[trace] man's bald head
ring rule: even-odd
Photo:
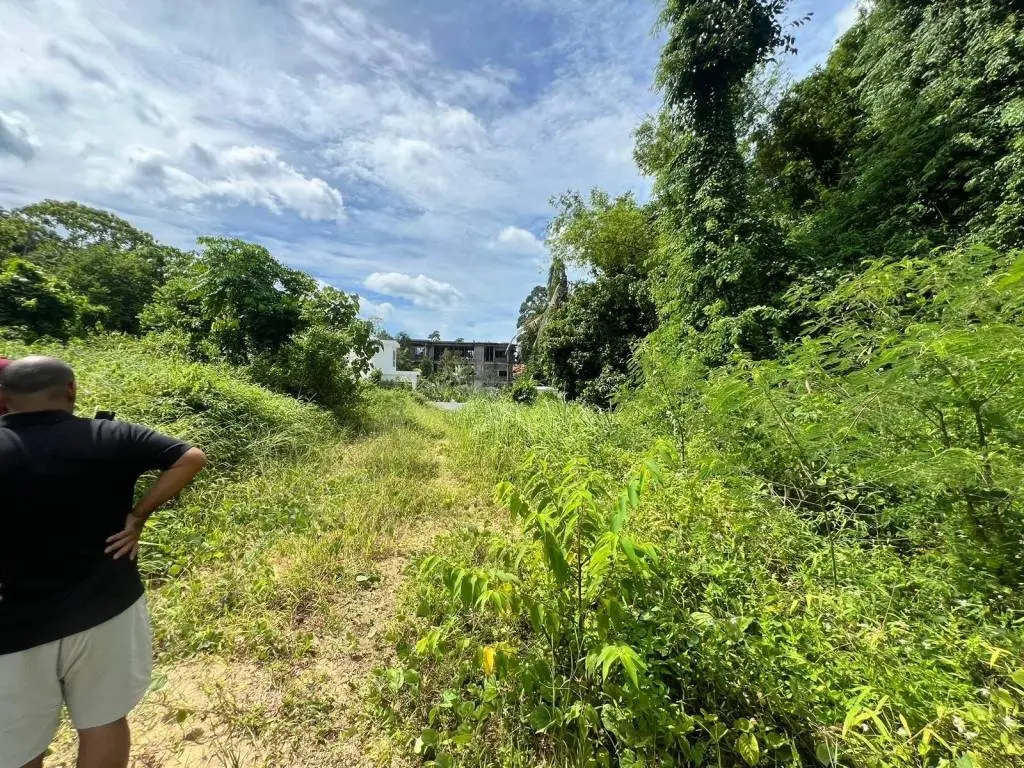
[[[72,410],[75,402],[76,390],[74,372],[70,365],[56,358],[43,356],[31,356],[12,361],[0,373],[0,397],[10,412],[21,412],[45,410]]]

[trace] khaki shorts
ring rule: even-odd
[[[145,599],[141,597],[133,606],[112,619],[92,629],[20,652],[0,655],[0,768],[20,768],[46,751],[58,728],[62,704],[66,704],[74,727],[79,730],[102,726],[124,718],[142,699],[149,687],[152,667],[151,637]]]

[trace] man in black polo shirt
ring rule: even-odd
[[[113,421],[78,418],[73,415],[76,387],[72,369],[64,362],[41,356],[12,361],[0,374],[0,402],[9,412],[0,419],[0,768],[38,768],[58,725],[62,702],[66,704],[79,737],[79,768],[125,768],[128,763],[130,738],[126,717],[146,692],[150,679],[152,652],[143,587],[135,562],[141,532],[148,517],[187,485],[207,461],[202,451],[141,426]],[[146,494],[134,504],[135,485],[142,474],[153,469],[162,472]]]

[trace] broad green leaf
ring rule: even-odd
[[[830,766],[834,765],[833,752],[827,744],[823,742],[818,742],[815,746],[815,755],[820,763],[826,766]]]
[[[756,736],[752,733],[742,733],[737,740],[736,747],[737,752],[746,763],[751,766],[755,766],[760,759],[760,748]]]

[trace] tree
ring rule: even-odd
[[[397,366],[399,370],[408,371],[415,369],[415,361],[413,357],[412,340],[408,333],[403,331],[398,333],[396,338],[399,343]]]
[[[29,341],[33,341],[41,337],[49,337],[62,340],[81,333],[101,316],[101,311],[89,304],[86,298],[73,292],[68,286],[29,262],[15,258],[0,260],[0,327],[9,330]]]
[[[595,188],[590,192],[589,201],[573,190],[551,200],[557,212],[549,227],[547,243],[550,249],[565,262],[588,267],[594,272],[616,273],[632,265],[644,268],[655,246],[657,233],[654,227],[651,212],[638,205],[630,192],[613,199],[605,191]]]
[[[6,213],[4,229],[20,228],[21,233],[12,243],[0,235],[0,247],[34,262],[70,286],[73,291],[84,296],[95,306],[105,308],[102,323],[107,329],[136,334],[140,329],[139,314],[163,281],[166,267],[184,256],[178,250],[157,243],[152,236],[113,214],[76,203],[48,200]]]
[[[628,381],[634,345],[655,329],[657,318],[655,307],[640,269],[630,265],[613,274],[601,274],[595,280],[579,285],[573,292],[567,302],[548,324],[539,343],[542,368],[552,385],[558,387],[567,397],[605,408],[610,406],[617,391]]]
[[[359,380],[370,368],[370,359],[381,347],[372,323],[358,319],[359,303],[357,296],[344,293],[330,286],[317,286],[303,298],[299,327],[286,344],[276,351],[262,353],[254,359],[251,366],[256,380],[299,398],[314,400],[339,412],[348,409],[356,400]]]
[[[537,345],[543,337],[546,328],[567,300],[569,295],[569,286],[564,259],[553,254],[548,276],[547,285],[543,288],[546,301],[542,311],[537,312],[519,328],[519,348],[527,365],[535,354]]]
[[[461,355],[451,350],[447,350],[442,356],[433,375],[433,380],[442,385],[452,387],[467,387],[471,385],[475,376],[475,370],[473,364]]]
[[[367,370],[369,360],[379,347],[372,323],[358,319],[358,297],[317,283],[310,276],[282,265],[262,246],[235,239],[200,237],[201,253],[178,269],[143,313],[143,325],[152,330],[184,334],[191,354],[201,358],[219,358],[236,365],[248,365],[255,380],[293,395],[314,400],[339,411],[354,402],[358,377]]]
[[[737,127],[743,86],[747,78],[779,49],[793,50],[794,38],[783,31],[780,20],[786,0],[668,0],[660,18],[668,37],[657,67],[656,83],[664,96],[664,108],[657,123],[649,123],[640,130],[641,156],[656,175],[665,239],[656,294],[662,315],[680,324],[685,334],[704,331],[719,318],[735,316],[749,308],[770,302],[781,287],[781,233],[750,207],[744,160],[739,148]],[[706,350],[707,356],[721,360],[722,350]]]
[[[237,364],[248,363],[256,354],[273,353],[285,344],[301,329],[304,300],[317,294],[315,281],[309,276],[281,265],[261,246],[236,239],[205,237],[198,240],[203,249],[196,259],[175,275],[159,292],[144,317],[145,326],[154,330],[179,329],[193,337],[193,343],[207,340],[226,361]],[[328,317],[332,308],[324,305],[322,312]],[[340,310],[343,316],[349,311],[346,307]]]
[[[434,330],[429,334],[428,339],[432,341],[441,341],[441,335],[438,330]]]
[[[529,364],[535,351],[536,335],[536,327],[540,317],[547,307],[548,301],[546,286],[540,285],[534,287],[520,306],[518,318],[516,335],[519,355],[524,362]]]
[[[633,345],[656,327],[648,277],[649,262],[656,246],[656,232],[650,211],[638,205],[630,194],[613,199],[605,192],[594,189],[587,200],[573,191],[552,200],[557,212],[549,228],[548,245],[553,257],[548,286],[534,291],[522,306],[519,344],[536,375],[562,389],[568,397],[607,408],[616,389],[626,380]],[[588,267],[593,280],[570,288],[566,275],[565,262]],[[541,305],[540,298],[554,297]]]

